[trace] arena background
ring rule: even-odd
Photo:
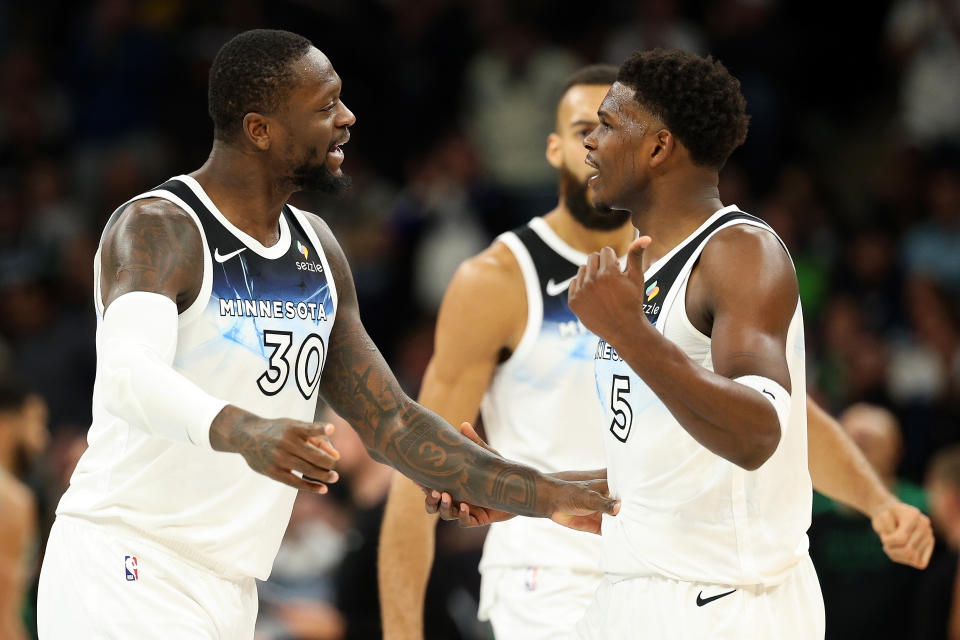
[[[355,185],[343,201],[303,193],[296,202],[328,219],[353,265],[365,324],[409,392],[414,394],[431,351],[436,307],[457,262],[485,247],[496,234],[552,208],[557,178],[543,158],[544,139],[552,126],[558,87],[568,73],[587,62],[619,62],[635,48],[677,47],[715,55],[740,79],[752,118],[748,140],[721,172],[721,199],[767,219],[787,243],[798,267],[806,322],[810,392],[835,414],[860,401],[890,409],[901,427],[903,456],[890,458],[884,472],[912,502],[925,506],[921,485],[930,455],[960,439],[960,3],[953,0],[905,0],[866,2],[747,0],[556,1],[380,0],[198,2],[183,0],[105,0],[94,2],[0,0],[0,370],[46,400],[50,438],[43,452],[17,469],[38,495],[44,534],[85,440],[95,363],[91,265],[102,224],[117,204],[172,175],[193,170],[204,161],[213,136],[206,110],[206,71],[218,47],[237,31],[258,27],[287,28],[308,37],[329,56],[344,82],[344,101],[358,115],[344,165]],[[389,475],[341,428],[342,480],[329,497],[301,496],[271,582],[261,586],[260,638],[379,638],[375,560],[377,529]],[[957,556],[940,540],[932,568],[923,573],[886,562],[867,521],[819,499],[810,537],[826,600],[829,638],[913,638],[949,605]],[[475,618],[478,552],[483,533],[443,525],[428,609],[428,638],[489,638]]]

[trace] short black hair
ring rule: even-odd
[[[257,29],[240,33],[223,45],[214,58],[209,74],[208,97],[208,112],[214,124],[214,137],[230,143],[239,134],[244,116],[252,112],[268,114],[276,112],[285,93],[292,86],[295,73],[292,63],[304,56],[313,44],[308,39],[288,31]]]
[[[575,86],[584,85],[612,85],[617,79],[618,69],[615,65],[601,64],[593,64],[581,68],[570,75],[566,80],[558,96],[558,104],[570,89]]]
[[[705,58],[685,51],[656,49],[647,51],[638,51],[625,60],[618,70],[617,81],[629,86],[635,90],[638,103],[661,119],[682,144],[688,149],[694,164],[720,168],[734,150],[745,141],[750,117],[746,113],[746,102],[740,90],[740,84],[719,61],[710,56]]]

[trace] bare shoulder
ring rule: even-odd
[[[522,272],[512,252],[502,242],[495,242],[490,247],[461,263],[448,286],[438,314],[437,341],[440,345],[444,336],[454,337],[460,349],[475,346],[485,351],[489,348],[495,351],[501,348],[514,349],[519,342],[526,325],[527,301]]]
[[[700,259],[703,275],[713,283],[723,282],[741,287],[747,281],[752,288],[782,287],[788,284],[793,293],[797,292],[796,274],[791,260],[780,241],[770,230],[752,225],[738,224],[717,232],[705,246]],[[737,283],[731,283],[731,279],[738,279]]]
[[[519,265],[514,255],[506,245],[496,240],[492,245],[480,253],[464,261],[458,269],[454,277],[454,282],[459,286],[484,289],[494,288],[510,292],[524,293],[523,276]]]
[[[199,228],[188,213],[172,202],[158,198],[149,198],[132,202],[121,214],[114,225],[108,231],[103,241],[101,282],[105,306],[121,295],[135,290],[163,294],[175,301],[182,312],[196,297],[202,284],[203,268],[203,243]]]

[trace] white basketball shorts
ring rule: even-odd
[[[575,626],[592,601],[595,591],[603,578],[603,574],[548,567],[490,568],[484,570],[481,585],[479,617],[483,620],[490,620],[496,640],[563,640],[575,638]]]
[[[645,638],[686,640],[823,640],[825,631],[824,604],[814,566],[807,556],[796,565],[783,583],[770,587],[739,587],[682,582],[661,577],[624,578],[607,576],[598,588],[595,599],[577,626],[577,638],[584,640],[600,640]]]
[[[37,610],[39,638],[45,640],[128,638],[165,640],[230,638],[253,639],[258,604],[255,580],[251,578],[236,581],[225,579],[161,546],[112,527],[63,516],[57,518],[52,528],[41,571]]]

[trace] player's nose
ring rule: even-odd
[[[339,116],[336,123],[338,127],[348,127],[355,124],[356,120],[355,114],[342,102],[340,104],[341,108]]]

